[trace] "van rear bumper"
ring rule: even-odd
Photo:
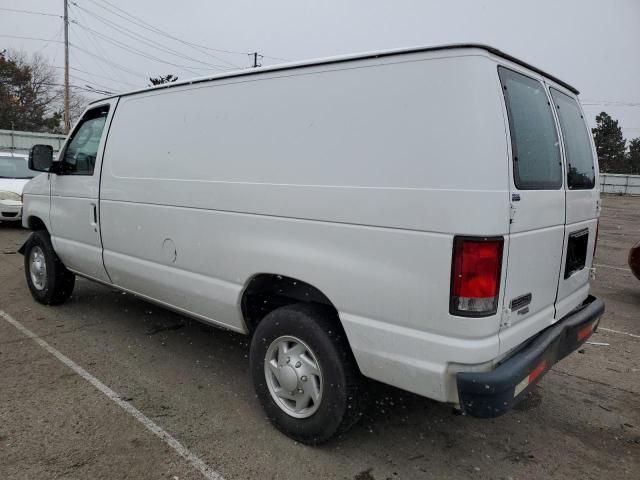
[[[582,305],[559,321],[541,332],[513,355],[498,365],[494,370],[487,372],[459,372],[456,376],[456,380],[460,406],[463,412],[473,417],[490,418],[499,416],[510,410],[523,396],[530,386],[537,382],[554,364],[581,346],[596,329],[604,310],[604,302],[590,295]]]

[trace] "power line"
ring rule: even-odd
[[[110,6],[117,11],[115,11],[93,0],[88,0],[97,6],[139,27],[152,32],[158,35],[166,37],[188,46],[217,60],[228,64],[236,68],[240,68],[239,66],[222,58],[212,54],[204,50],[234,54],[241,54],[245,55],[249,52],[241,52],[226,50],[216,49],[184,40],[174,36],[158,28],[139,18],[134,16],[105,0],[100,0],[104,3]],[[118,11],[123,13],[121,15]]]
[[[89,80],[85,78],[72,74],[69,75],[74,79],[88,83],[99,88],[108,89],[113,89],[113,87],[102,84],[99,83],[94,80]]]
[[[192,69],[207,70],[211,70],[211,68],[196,67],[173,63],[140,50],[117,40],[112,39],[105,35],[97,31],[83,25],[74,20],[74,24],[107,42],[130,53],[152,60],[186,70],[194,75],[198,74]],[[216,68],[220,69],[224,67],[217,66]]]
[[[70,67],[70,70],[75,71],[89,75],[92,77],[102,78],[102,79],[111,81],[122,84],[127,85],[134,88],[140,88],[140,85],[136,85],[128,82],[122,82],[110,77],[97,74],[81,69],[73,67]],[[56,66],[53,68],[63,69],[63,67],[60,67]]]
[[[292,61],[289,59],[282,58],[280,57],[276,57],[265,55],[261,55],[261,57],[269,59],[278,60],[287,62]]]
[[[150,28],[157,33],[168,37],[187,45],[203,48],[207,50],[224,53],[245,55],[250,52],[246,52],[230,50],[218,49],[188,41],[181,39],[170,34],[137,17],[129,13],[106,0],[98,0],[110,6],[114,9],[117,10]],[[94,0],[88,0],[108,11],[110,10],[105,7],[100,5]]]
[[[189,67],[168,62],[154,56],[145,54],[145,53],[139,50],[115,40],[111,39],[108,37],[96,31],[82,25],[76,22],[73,22],[78,26],[86,31],[91,33],[101,39],[111,44],[132,54],[136,55],[152,60],[170,65],[178,68],[182,68],[186,70],[195,75],[198,74],[194,71],[189,69]]]
[[[106,51],[96,39],[89,35],[84,30],[76,29],[74,24],[72,30],[77,38],[80,39],[80,33],[84,39],[83,45],[88,46],[93,45],[92,52],[82,47],[77,46],[77,50],[86,54],[92,56],[100,61],[99,65],[101,70],[108,76],[112,75],[123,81],[125,78],[122,73],[134,75],[133,71],[113,61]],[[78,63],[84,68],[87,68],[78,59]],[[109,74],[107,70],[111,72]]]
[[[104,75],[109,75],[106,70],[106,66],[110,69],[114,76],[119,78],[121,80],[125,80],[121,73],[112,66],[115,62],[110,58],[105,49],[103,49],[98,41],[83,31],[78,31],[87,39],[89,43],[93,44],[95,48],[97,53],[103,57],[111,63],[106,65],[104,66],[100,63],[99,65],[101,70],[106,74]],[[82,16],[82,12],[76,11],[72,10],[74,14],[76,13],[84,19]],[[75,31],[75,29],[72,30]]]
[[[116,93],[106,90],[99,89],[87,84],[84,86],[90,91],[98,94],[109,95],[115,95]]]
[[[112,29],[143,44],[160,51],[184,59],[190,60],[197,63],[218,69],[227,69],[228,67],[212,64],[187,55],[183,53],[161,44],[153,40],[116,23],[92,11],[78,5],[74,7],[82,10],[86,13]]]
[[[85,87],[74,85],[69,85],[69,88],[72,88],[92,93],[98,93],[98,91]],[[60,83],[41,83],[41,85],[51,86],[64,87],[64,84]],[[110,92],[101,92],[99,93],[103,93],[111,95],[114,93]]]
[[[59,40],[54,40],[43,38],[32,37],[24,36],[12,35],[4,34],[0,34],[0,37],[7,38],[19,39],[24,40],[29,40],[40,41],[56,43],[64,43],[63,41]]]
[[[92,77],[96,77],[103,78],[112,82],[119,83],[123,85],[129,85],[133,86],[133,84],[119,80],[109,75],[106,69],[106,65],[101,62],[95,62],[100,69],[107,76],[103,76],[88,72],[86,69],[86,65],[84,65],[80,59],[80,57],[76,55],[75,50],[70,53],[70,58],[77,64],[85,68],[85,70],[79,69],[75,67],[70,67],[70,71],[76,71],[90,75]],[[109,65],[112,71],[118,75],[121,73]]]
[[[57,14],[43,12],[30,10],[17,9],[0,7],[0,10],[15,13],[21,13],[35,15],[46,16],[53,17],[62,18],[62,16]]]
[[[241,67],[222,58],[201,51],[201,49],[229,54],[252,55],[252,53],[238,51],[219,49],[183,40],[168,33],[131,14],[105,0],[100,0],[130,18],[126,18],[118,13],[104,6],[97,3],[93,0],[89,0],[99,7],[110,13],[130,22],[155,34],[164,36],[178,42],[191,47],[216,59],[236,68],[241,68]],[[151,47],[164,52],[205,65],[218,69],[225,69],[225,67],[204,62],[172,49],[164,45],[154,44],[150,39],[117,24],[83,7],[72,1],[73,5],[91,15],[112,28]],[[64,18],[60,15],[46,12],[0,7],[0,11],[5,11],[13,13],[19,13],[52,17],[59,18]],[[54,41],[40,38],[18,36],[0,35],[0,37],[52,42]],[[260,57],[270,59],[284,61],[290,61],[289,59],[265,55],[260,55]],[[64,43],[61,41],[55,41],[55,43]]]
[[[64,27],[65,26],[61,25],[56,34],[49,39],[43,46],[35,51],[36,55],[37,54],[41,52],[49,46],[52,42],[54,40],[60,36]]]
[[[146,78],[146,76],[137,72],[131,70],[116,63],[101,57],[75,44],[70,43],[71,46],[80,51],[107,64],[108,64],[122,71],[130,74],[136,76]]]

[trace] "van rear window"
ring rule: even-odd
[[[562,168],[558,137],[550,104],[544,86],[538,81],[503,67],[498,67],[507,109],[512,145],[514,180],[516,188],[523,190],[542,190],[559,189],[562,185]]]
[[[576,100],[569,96],[551,87],[551,94],[557,109],[558,113],[567,163],[567,184],[569,189],[592,189],[595,185],[595,175],[594,158],[589,138],[589,133],[581,111]]]

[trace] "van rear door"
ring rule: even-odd
[[[592,264],[597,232],[597,221],[599,214],[599,193],[596,187],[596,157],[592,139],[579,104],[575,97],[551,86],[550,91],[559,124],[566,165],[566,221],[563,256],[556,305],[556,319],[562,318],[586,298],[589,291],[589,274]]]
[[[508,244],[506,277],[500,338],[500,348],[502,352],[508,351],[555,321],[556,316],[555,307],[558,290],[558,279],[561,273],[565,235],[565,196],[561,150],[553,109],[545,85],[541,81],[500,65],[498,71],[504,98],[509,130],[511,151],[510,183],[511,219]]]

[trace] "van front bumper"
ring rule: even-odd
[[[476,417],[485,418],[497,417],[509,411],[523,396],[530,387],[534,384],[556,363],[581,346],[596,329],[604,310],[604,302],[590,295],[581,306],[553,325],[544,330],[532,339],[512,356],[500,363],[494,370],[486,372],[459,372],[456,376],[456,380],[460,406],[463,413]]]

